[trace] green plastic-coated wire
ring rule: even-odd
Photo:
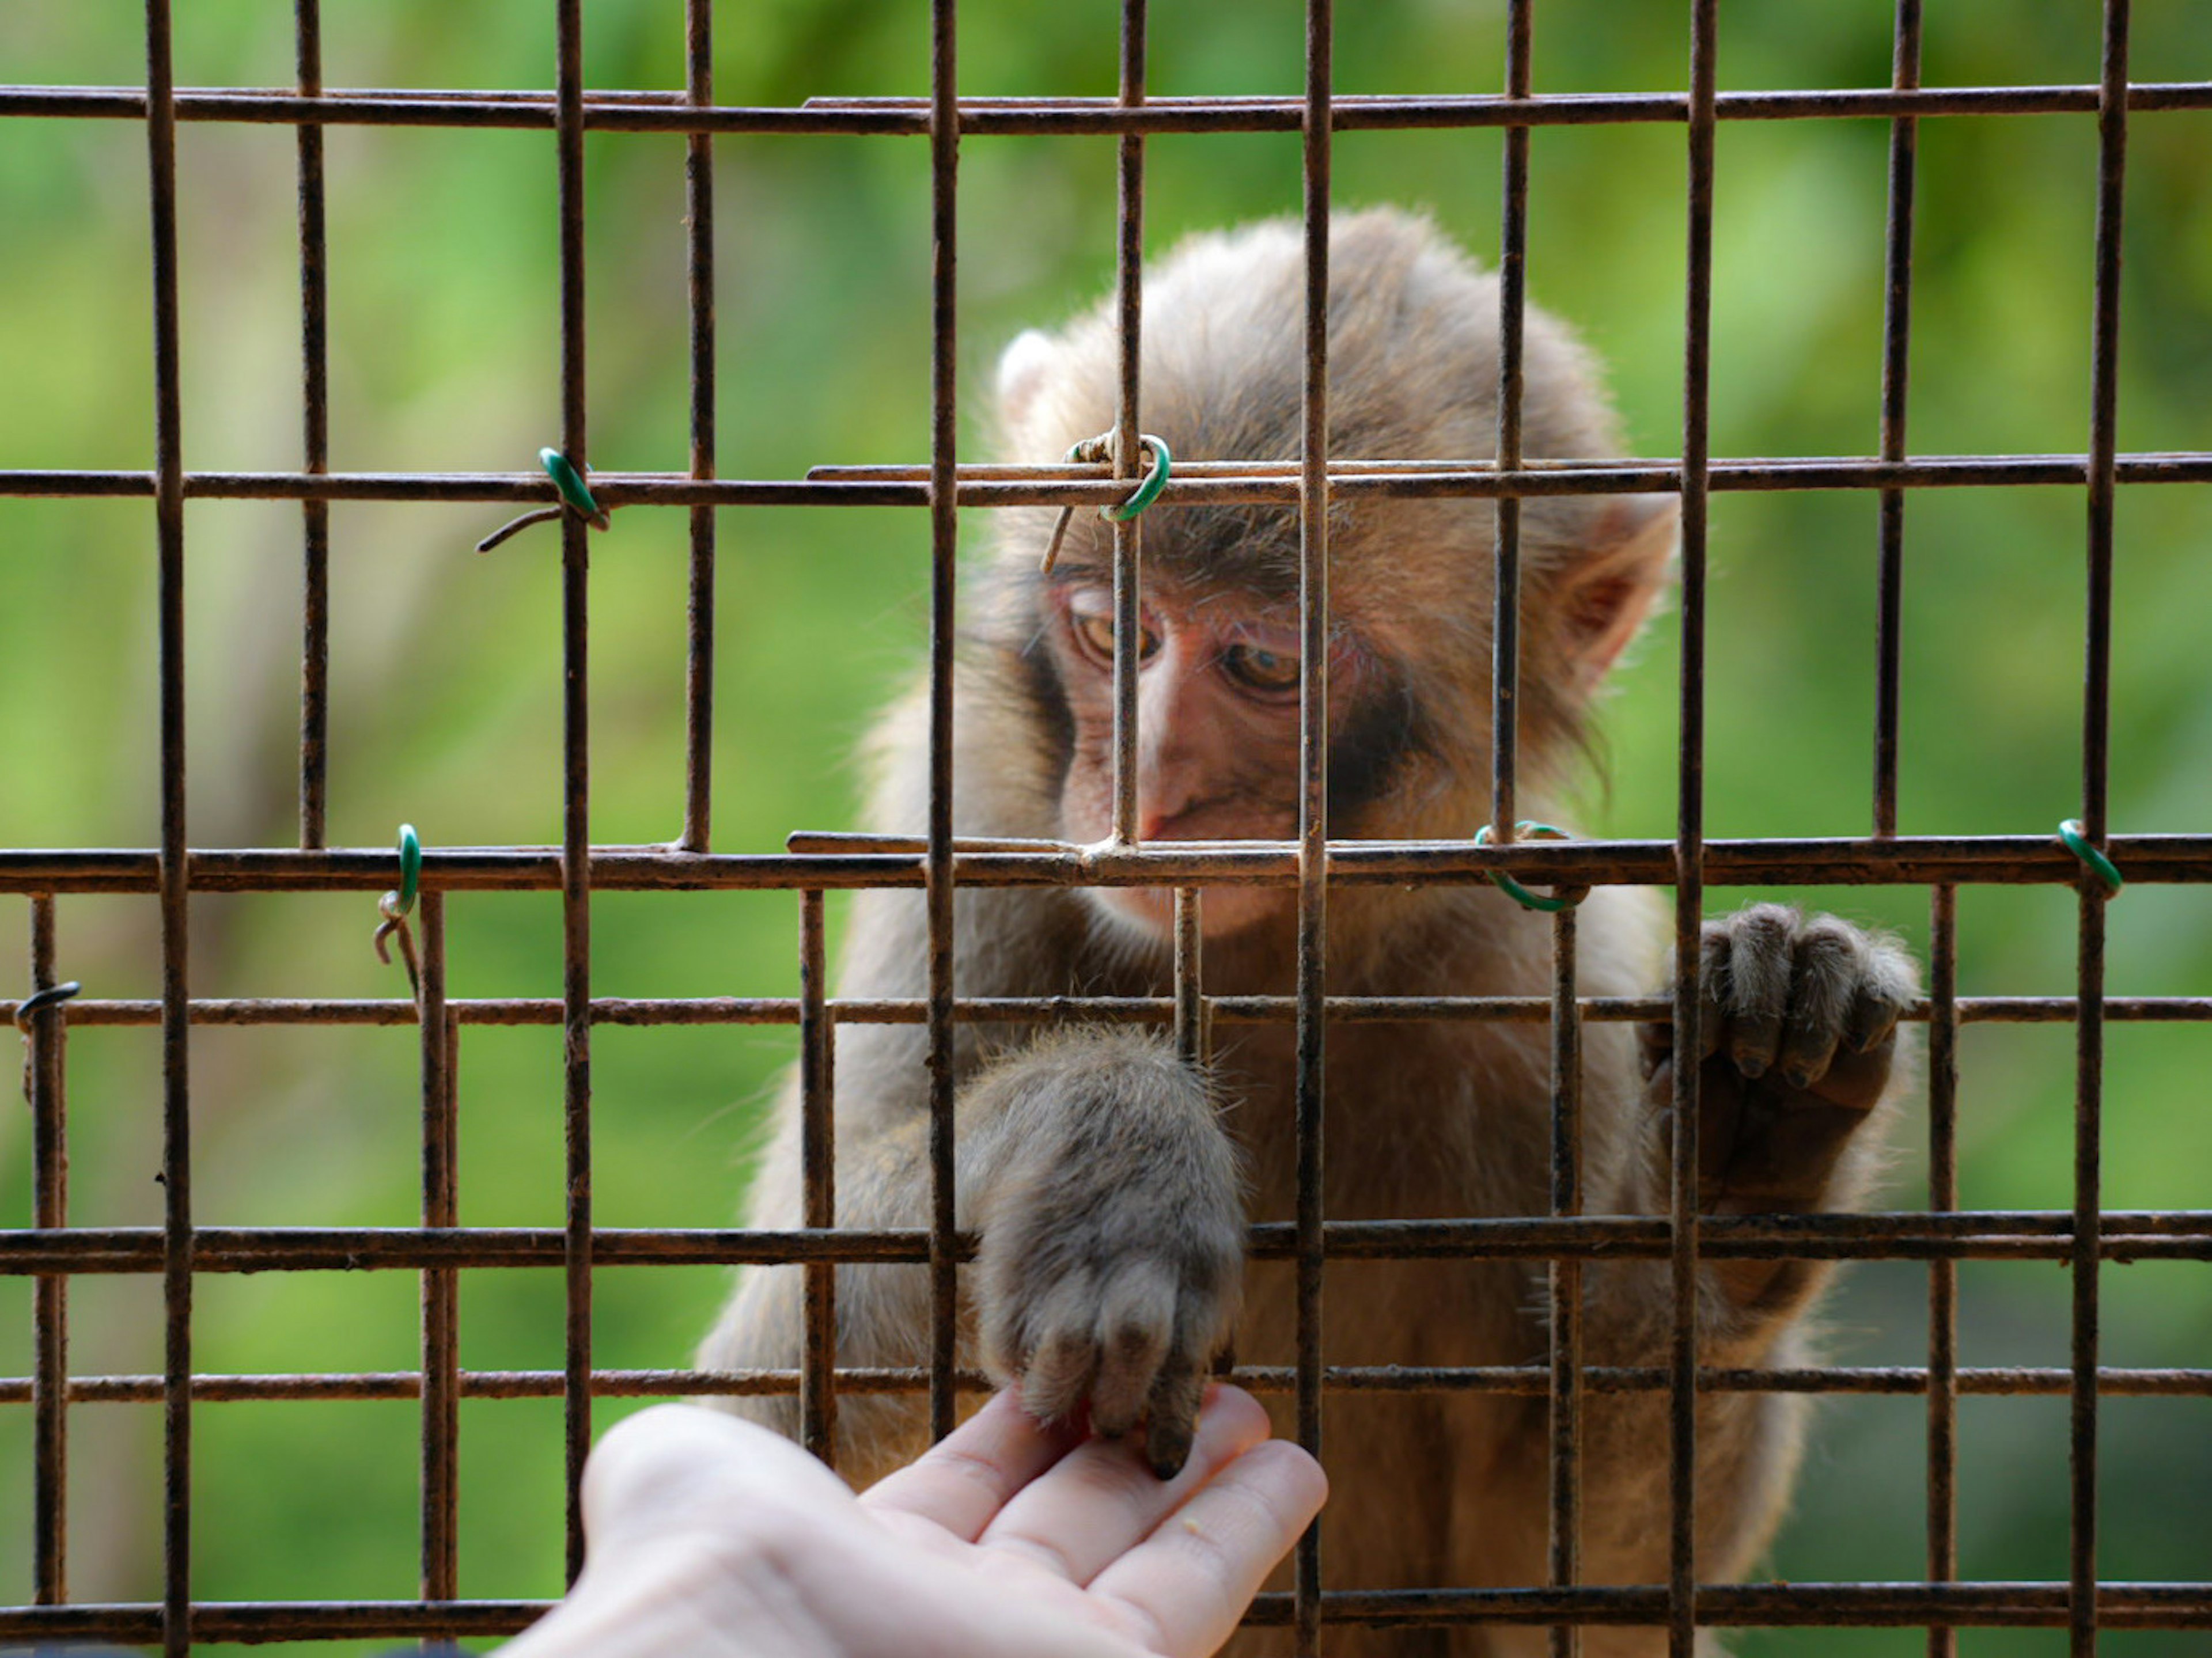
[[[2108,896],[2117,895],[2124,884],[2123,878],[2112,859],[2089,841],[2081,821],[2069,819],[2062,822],[2058,828],[2058,836],[2072,853],[2094,873],[2105,887]]]
[[[607,512],[597,502],[577,469],[562,452],[550,446],[540,449],[539,459],[565,503],[600,530],[607,528]]]
[[[1152,468],[1137,490],[1119,507],[1101,507],[1101,517],[1112,521],[1125,521],[1135,519],[1159,496],[1168,483],[1173,458],[1166,444],[1156,435],[1140,434],[1139,447],[1151,450],[1154,457]]]
[[[1498,887],[1525,908],[1548,914],[1564,910],[1580,902],[1580,897],[1546,896],[1533,892],[1503,872],[1491,872],[1490,878]],[[1553,826],[1524,820],[1515,824],[1517,837],[1565,840],[1572,838],[1566,832]],[[1475,844],[1484,846],[1493,844],[1492,827],[1486,823],[1475,833]]]

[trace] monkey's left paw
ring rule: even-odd
[[[1898,1016],[1918,991],[1915,965],[1896,944],[1828,915],[1804,916],[1789,907],[1761,903],[1705,926],[1701,944],[1699,1201],[1705,1210],[1794,1212],[1820,1206],[1844,1151],[1889,1089]],[[1668,1032],[1657,1027],[1646,1038],[1656,1071],[1664,1066]]]

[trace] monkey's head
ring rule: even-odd
[[[1329,833],[1340,838],[1466,837],[1487,819],[1492,683],[1493,503],[1485,499],[1338,499],[1330,513]],[[1297,614],[1299,525],[1293,507],[1153,507],[1143,520],[1138,750],[1138,831],[1142,841],[1292,839],[1297,822],[1301,652]],[[1498,286],[1424,219],[1382,209],[1339,217],[1331,231],[1329,349],[1330,455],[1338,459],[1478,459],[1495,453]],[[1299,228],[1284,220],[1191,239],[1147,274],[1140,371],[1141,419],[1183,460],[1294,460],[1300,451],[1304,273]],[[1673,497],[1532,497],[1522,505],[1522,774],[1539,788],[1577,754],[1594,693],[1662,589],[1676,537]],[[1076,513],[1052,574],[1036,568],[1056,513],[1034,509],[1008,513],[981,624],[984,643],[1019,664],[1057,752],[1059,833],[1078,843],[1103,840],[1112,829],[1112,533],[1092,513]],[[1006,350],[998,372],[1006,458],[1046,464],[1115,423],[1117,329],[1109,305],[1051,335],[1024,333]],[[1622,442],[1591,357],[1561,324],[1530,307],[1524,332],[1523,452],[1529,458],[1613,459]],[[1279,889],[1215,888],[1203,908],[1209,935],[1237,932],[1292,903]],[[1158,933],[1171,913],[1165,891],[1122,888],[1091,893],[1107,915]]]

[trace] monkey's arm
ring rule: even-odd
[[[1026,1407],[1045,1419],[1088,1413],[1099,1432],[1115,1436],[1144,1424],[1146,1455],[1165,1478],[1188,1457],[1208,1361],[1226,1341],[1240,1302],[1244,1224],[1237,1157],[1222,1127],[1208,1080],[1152,1035],[1096,1029],[1045,1036],[983,1068],[960,1088],[955,1107],[957,1224],[982,1234],[977,1259],[963,1281],[984,1362],[1002,1380],[1018,1380]],[[838,1134],[839,1224],[860,1229],[927,1226],[930,1210],[926,1095],[911,1082],[921,1068],[900,1065],[898,1097],[857,1103]],[[918,1267],[843,1267],[837,1283],[839,1359],[847,1363],[915,1364],[927,1353],[929,1278]],[[797,1363],[802,1311],[798,1268],[749,1270],[702,1355],[714,1368],[783,1368]],[[790,1224],[798,1163],[787,1121],[755,1193],[755,1224]],[[863,1461],[892,1428],[882,1410],[854,1400],[840,1416]],[[733,1406],[787,1433],[794,1427],[787,1399]],[[882,1073],[886,1054],[840,1070]]]

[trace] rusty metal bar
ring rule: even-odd
[[[686,786],[684,824],[678,843],[684,851],[704,853],[711,845],[716,544],[714,508],[701,502],[690,508],[690,555],[686,681]],[[712,138],[696,131],[687,140],[686,168],[690,364],[690,476],[696,480],[711,480],[716,474],[714,237]],[[711,106],[713,100],[712,0],[686,0],[686,100],[692,109]]]
[[[1333,495],[1344,500],[1562,496],[1678,491],[1683,463],[1669,457],[1578,460],[1525,459],[1519,471],[1501,471],[1486,459],[1413,463],[1340,459],[1329,468]],[[1991,487],[2082,487],[2091,459],[2062,453],[1906,458],[1834,456],[1735,457],[1710,462],[1707,487],[1724,492]],[[610,507],[786,506],[927,507],[929,489],[924,468],[873,466],[817,466],[803,480],[696,478],[684,473],[595,473],[592,493]],[[187,499],[471,502],[555,504],[554,490],[543,474],[210,471],[185,475]],[[964,507],[1117,505],[1127,490],[1097,469],[1040,465],[959,468],[955,497]],[[1299,475],[1283,463],[1177,462],[1175,477],[1149,511],[1198,506],[1296,504]],[[0,497],[83,498],[152,497],[154,475],[143,470],[0,469]],[[2199,483],[2212,480],[2212,452],[2135,452],[2114,458],[2114,478],[2126,483]]]
[[[1957,1576],[1957,1272],[1954,1260],[1932,1261],[1929,1271],[1927,1449],[1927,1577],[1934,1583]],[[1957,1210],[1957,1101],[1956,889],[1941,884],[1931,896],[1930,1009],[1928,1064],[1929,1135],[1929,1209],[1932,1216]],[[1930,1627],[1928,1640],[1928,1658],[1955,1658],[1955,1639],[1948,1627]]]
[[[165,1379],[163,1408],[163,1592],[161,1638],[167,1658],[185,1658],[191,1645],[191,1379],[194,1230],[191,1221],[189,990],[189,885],[187,873],[184,507],[180,382],[175,111],[170,0],[146,0],[147,82],[144,103],[149,155],[153,325],[155,495],[159,572],[157,583],[161,832],[158,872],[161,952],[163,1267]]]
[[[329,650],[329,505],[326,500],[303,501],[301,703],[299,791],[299,841],[303,850],[326,845]],[[301,122],[296,131],[301,319],[302,428],[303,471],[313,476],[328,470],[327,246],[325,210],[324,128],[317,122]],[[295,53],[299,96],[305,100],[321,96],[320,0],[295,0]]]
[[[426,1600],[450,1600],[458,1595],[459,1418],[458,1272],[453,1267],[426,1268],[422,1274],[421,1594]],[[447,1008],[444,895],[431,890],[421,894],[418,913],[422,927],[419,1066],[422,1099],[422,1221],[425,1230],[458,1228],[457,1075],[459,1028]]]
[[[179,118],[188,121],[550,130],[556,124],[557,98],[543,90],[334,88],[310,99],[288,88],[187,88],[176,98]],[[1112,97],[979,97],[956,100],[962,129],[982,136],[1300,131],[1305,107],[1297,97],[1188,96],[1148,99],[1141,108],[1126,108]],[[916,97],[815,98],[796,106],[692,106],[680,92],[596,90],[584,106],[584,125],[591,131],[927,137],[932,101]],[[1683,93],[1537,94],[1522,106],[1494,94],[1349,94],[1332,99],[1330,122],[1334,131],[1687,122],[1691,100]],[[2094,113],[2100,108],[2097,85],[1746,90],[1719,94],[1713,101],[1716,119],[1735,121]],[[147,111],[141,88],[93,86],[0,86],[0,116],[141,119]],[[2127,88],[2127,108],[2136,111],[2212,109],[2212,82],[2140,82]]]
[[[1880,452],[1886,462],[1901,462],[1906,456],[1905,444],[1917,126],[1913,117],[1902,115],[1893,120],[1890,141]],[[1880,497],[1873,833],[1879,838],[1893,837],[1897,828],[1897,775],[1900,671],[1904,494],[1890,487]],[[1897,0],[1893,28],[1893,86],[1902,92],[1918,88],[1921,67],[1922,0]]]
[[[1494,465],[1502,473],[1522,468],[1523,363],[1529,128],[1516,125],[1504,128],[1499,264],[1497,270],[1498,362]],[[1492,768],[1492,786],[1490,825],[1495,841],[1506,845],[1514,840],[1517,782],[1520,611],[1520,500],[1501,495],[1494,503],[1493,537]],[[1527,100],[1530,92],[1531,24],[1528,0],[1512,0],[1506,21],[1505,94],[1509,100]]]
[[[1547,997],[1328,996],[1323,1008],[1332,1023],[1445,1020],[1492,1023],[1541,1023],[1551,1016]],[[404,1000],[242,999],[196,999],[188,1005],[192,1023],[214,1025],[402,1025],[415,1022],[414,1004]],[[640,1027],[670,1025],[797,1025],[803,1006],[797,998],[599,999],[590,1006],[592,1023]],[[1169,997],[1043,996],[1040,997],[955,999],[955,1023],[1023,1023],[1081,1019],[1166,1023],[1182,1017],[1179,1002]],[[2074,997],[1956,998],[1952,1012],[1960,1023],[2073,1023],[2077,1004]],[[506,1026],[559,1024],[564,1010],[557,999],[448,999],[448,1016],[457,1023]],[[2191,1023],[2212,1021],[2212,998],[2106,998],[2104,1017],[2109,1022]],[[1288,1022],[1296,1017],[1295,996],[1203,997],[1206,1019],[1240,1024]],[[891,1024],[926,1023],[926,999],[856,999],[831,1001],[827,1007],[839,1023]],[[94,1027],[146,1026],[159,1023],[159,1002],[82,999],[71,1004],[71,1023]],[[1656,997],[1577,999],[1582,1018],[1603,1023],[1646,1023],[1668,1017],[1668,1000]],[[1905,1007],[1904,1023],[1928,1023],[1936,1017],[1931,999]],[[21,1005],[0,999],[0,1017]]]
[[[1705,1217],[1702,1253],[1711,1259],[2069,1259],[2073,1229],[2071,1212],[1962,1212],[1942,1216],[1911,1211]],[[564,1232],[545,1228],[201,1227],[195,1231],[201,1272],[561,1266]],[[1672,1245],[1664,1216],[1584,1216],[1574,1218],[1507,1218],[1328,1222],[1322,1235],[1330,1259],[1519,1259],[1570,1254],[1594,1259],[1667,1259]],[[603,1265],[631,1265],[669,1261],[730,1265],[811,1260],[916,1261],[927,1259],[922,1228],[815,1232],[740,1229],[598,1229],[594,1246]],[[120,1227],[0,1230],[0,1272],[150,1272],[161,1268],[161,1229]],[[2099,1247],[2105,1260],[2212,1259],[2212,1210],[2106,1212]],[[1251,1226],[1249,1251],[1259,1259],[1295,1259],[1299,1245],[1293,1221]],[[956,1231],[951,1243],[956,1258],[966,1260],[973,1239]]]
[[[2130,0],[2105,0],[2099,150],[2087,533],[2081,823],[2087,840],[2101,845],[2107,833],[2110,678],[2118,380]],[[2107,892],[2094,874],[2084,868],[2078,898],[2077,997],[2072,1359],[2075,1379],[2069,1419],[2069,1644],[2074,1658],[2094,1658],[2097,1646],[2097,1529],[2098,1400],[2094,1381],[2099,1358],[2104,982]]]
[[[957,0],[932,0],[930,143],[933,244],[932,281],[930,513],[931,553],[928,825],[925,865],[928,945],[929,1151],[932,1199],[930,1430],[933,1439],[944,1437],[954,1424],[957,1340],[955,1081],[951,1005],[954,992],[954,867],[952,814],[957,526],[956,483],[957,422],[957,154],[961,122],[957,97]]]
[[[2004,836],[1711,841],[1706,843],[1708,885],[1802,884],[2072,884],[2080,865],[2054,835]],[[1668,884],[1674,878],[1672,842],[1597,840],[1482,847],[1468,841],[1337,841],[1328,847],[1328,878],[1340,884],[1478,883],[1498,871],[1540,885]],[[954,846],[955,872],[960,879],[995,885],[1294,885],[1298,875],[1292,842],[1189,842],[1121,847],[1037,842],[1029,848]],[[787,890],[923,886],[926,869],[907,835],[843,837],[852,853],[686,856],[659,847],[599,847],[592,854],[592,887],[600,890]],[[376,891],[389,885],[392,853],[386,850],[312,853],[253,849],[190,853],[187,878],[193,891]],[[0,892],[157,892],[159,854],[146,850],[0,850]],[[560,855],[549,848],[445,849],[425,855],[425,875],[449,890],[559,890]],[[2149,835],[2109,837],[2106,847],[2132,883],[2202,882],[2212,878],[2212,835]]]
[[[1299,507],[1300,745],[1297,928],[1295,1118],[1297,1145],[1296,1415],[1298,1443],[1317,1459],[1322,1456],[1323,1289],[1326,901],[1329,624],[1328,517],[1329,512],[1328,324],[1334,38],[1334,0],[1307,0],[1302,164],[1304,276]],[[1298,1658],[1316,1658],[1320,1644],[1322,1552],[1318,1519],[1298,1539],[1294,1557],[1295,1640]]]
[[[580,1487],[591,1438],[592,1246],[589,750],[587,526],[577,513],[562,513],[563,843],[562,850],[566,1209],[564,1347],[568,1382],[564,1399],[567,1579],[572,1583],[582,1570],[585,1544]],[[559,233],[559,314],[563,453],[580,473],[587,459],[581,0],[558,0],[556,15],[558,93],[556,125]]]
[[[33,1291],[33,1374],[28,1387],[33,1413],[33,1589],[37,1603],[53,1606],[67,1600],[67,1406],[69,1400],[66,1275],[55,1273],[38,1276]],[[33,1224],[41,1230],[67,1227],[66,1011],[52,1004],[31,1014],[26,1030],[25,1084],[32,1120]],[[34,993],[57,983],[57,915],[52,896],[34,896],[30,905],[30,982]]]
[[[1699,950],[1705,872],[1703,779],[1705,750],[1704,672],[1706,626],[1706,578],[1717,28],[1717,0],[1693,0],[1690,55],[1680,587],[1681,615],[1679,710],[1671,1139],[1672,1390],[1669,1424],[1669,1576],[1667,1614],[1671,1658],[1692,1658],[1698,1616],[1696,1579],[1696,1409],[1699,1226],[1698,1203],[1700,1025]]]
[[[1140,400],[1145,203],[1145,139],[1134,133],[1123,135],[1117,143],[1116,288],[1118,382],[1111,459],[1114,477],[1125,488],[1143,465]],[[1111,836],[1116,843],[1134,843],[1141,835],[1139,811],[1139,678],[1143,633],[1141,596],[1142,519],[1115,519],[1113,529],[1112,601],[1114,608]],[[1121,0],[1118,100],[1123,107],[1141,108],[1146,97],[1146,0]]]
[[[195,1403],[418,1400],[424,1385],[419,1372],[200,1374],[192,1378]],[[1549,1365],[1451,1366],[1325,1366],[1322,1384],[1328,1392],[1547,1396],[1554,1383]],[[1905,1397],[1927,1394],[1935,1384],[1927,1370],[1915,1367],[1822,1367],[1797,1370],[1700,1368],[1697,1384],[1701,1393],[1776,1393]],[[594,1370],[591,1382],[594,1398],[795,1396],[806,1385],[804,1370],[730,1371],[621,1369]],[[1953,1376],[1957,1394],[1984,1397],[2066,1397],[2074,1380],[2067,1367],[1959,1369]],[[2148,1370],[2106,1367],[2097,1374],[2100,1394],[2110,1397],[2212,1398],[2212,1370]],[[460,1372],[460,1396],[471,1399],[559,1399],[566,1380],[561,1370]],[[71,1377],[68,1397],[72,1405],[159,1402],[163,1378],[154,1374]],[[927,1393],[928,1375],[921,1366],[838,1368],[833,1376],[840,1394],[908,1396]],[[1613,1395],[1665,1391],[1672,1386],[1671,1372],[1661,1367],[1588,1366],[1577,1375],[1581,1391]],[[1235,1368],[1227,1378],[1257,1394],[1286,1395],[1296,1392],[1296,1367],[1247,1365]],[[0,1376],[0,1407],[31,1400],[33,1378]],[[963,1370],[956,1385],[964,1395],[994,1391],[997,1384],[984,1373]]]
[[[1548,1267],[1550,1361],[1547,1390],[1551,1415],[1549,1567],[1552,1586],[1570,1588],[1579,1582],[1582,1482],[1581,1450],[1583,1315],[1582,1261],[1571,1256],[1553,1257]],[[1582,1031],[1576,992],[1577,908],[1571,903],[1553,914],[1551,1212],[1554,1218],[1577,1218],[1583,1213],[1582,1121]],[[1549,1635],[1553,1658],[1578,1658],[1580,1631],[1571,1624],[1555,1625]]]
[[[1733,1627],[1909,1627],[1935,1624],[1992,1628],[2065,1627],[2068,1585],[2063,1582],[1984,1581],[1942,1585],[1902,1582],[1704,1584],[1698,1591],[1709,1625]],[[252,1643],[313,1639],[407,1639],[434,1634],[485,1639],[516,1633],[550,1608],[545,1600],[472,1600],[433,1603],[410,1601],[204,1602],[190,1609],[210,1641]],[[1665,1591],[1651,1587],[1588,1587],[1576,1589],[1454,1588],[1328,1592],[1316,1610],[1330,1626],[1433,1627],[1448,1625],[1540,1625],[1567,1619],[1587,1625],[1650,1625],[1664,1620]],[[98,1640],[143,1644],[158,1638],[161,1608],[144,1603],[90,1603],[64,1607],[0,1610],[0,1641]],[[2212,1600],[2195,1583],[2107,1582],[2094,1586],[2101,1623],[2112,1629],[2198,1629],[2212,1627]],[[1280,1627],[1294,1621],[1293,1596],[1270,1593],[1258,1597],[1246,1623],[1255,1627]]]
[[[1174,969],[1173,1034],[1176,1053],[1188,1063],[1202,1066],[1210,1062],[1212,1005],[1204,993],[1202,973],[1202,893],[1195,888],[1176,888],[1174,899]],[[1295,998],[1291,1012],[1295,1017]]]
[[[834,1102],[831,1091],[834,1029],[827,1011],[823,894],[813,890],[800,895],[800,991],[801,1167],[804,1188],[804,1224],[810,1230],[826,1231],[836,1226]],[[834,1376],[836,1354],[835,1260],[811,1260],[805,1268],[805,1322],[800,1406],[801,1440],[811,1453],[834,1468],[836,1406]]]

